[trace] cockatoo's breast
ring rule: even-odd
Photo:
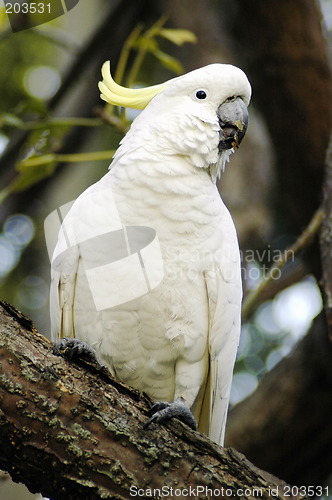
[[[241,292],[238,245],[234,226],[228,211],[221,200],[215,185],[206,170],[194,168],[186,158],[177,156],[163,161],[143,161],[124,162],[125,156],[98,184],[98,189],[111,190],[117,208],[117,212],[123,226],[145,226],[155,230],[160,247],[164,276],[160,284],[145,295],[118,307],[102,311],[102,321],[104,333],[100,340],[99,351],[118,377],[130,384],[147,391],[153,398],[171,400],[174,396],[176,374],[173,367],[181,359],[196,366],[191,375],[191,380],[183,382],[188,402],[192,391],[192,405],[197,393],[197,387],[203,383],[207,375],[208,360],[209,302],[207,295],[206,280],[223,283],[225,304],[234,302],[235,307],[227,320],[230,328],[238,314]],[[126,286],[132,286],[130,279]]]
[[[168,231],[171,239],[174,234],[183,235],[187,238],[192,237],[208,230],[213,232],[213,227],[217,224],[216,215],[221,215],[227,211],[211,178],[208,170],[194,167],[186,156],[172,155],[143,162],[135,158],[135,151],[121,158],[104,178],[106,183],[111,186],[112,191],[117,201],[117,206],[125,224],[149,224],[153,226],[165,236]]]

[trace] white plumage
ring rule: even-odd
[[[76,200],[67,216],[59,237],[52,264],[51,309],[52,336],[54,340],[66,337],[76,337],[92,345],[115,377],[147,393],[155,400],[171,401],[182,396],[204,432],[214,441],[222,445],[233,369],[239,337],[241,295],[240,260],[236,232],[230,215],[220,197],[214,180],[222,171],[232,149],[220,150],[220,140],[224,138],[218,113],[219,106],[239,98],[247,106],[250,98],[250,86],[244,72],[230,65],[213,64],[169,81],[156,88],[155,95],[134,122],[115,155],[109,172]],[[150,240],[134,236],[135,249],[128,242],[129,227],[153,229],[156,233],[155,243],[147,258],[142,249]],[[130,267],[118,269],[121,258],[126,262],[139,262],[149,290],[139,293],[139,276]],[[106,65],[103,70],[104,82],[100,87],[106,99],[116,99],[106,93],[110,83]],[[92,283],[88,272],[97,268],[99,277]],[[125,297],[113,306],[111,294]],[[117,273],[118,279],[109,279],[111,270]],[[205,92],[206,98],[196,92],[201,90]],[[154,283],[153,272],[157,277]]]

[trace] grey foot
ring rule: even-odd
[[[170,403],[162,401],[155,403],[152,407],[149,412],[150,419],[145,423],[144,428],[145,430],[152,422],[159,423],[169,422],[168,421],[173,418],[177,418],[186,424],[190,427],[195,430],[197,429],[197,424],[195,419],[192,413],[182,398],[177,398],[174,402]]]
[[[105,369],[105,367],[98,357],[95,349],[85,342],[79,340],[74,338],[64,338],[55,344],[53,349],[53,353],[87,368],[92,369],[99,372]]]

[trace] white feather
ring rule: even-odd
[[[238,244],[233,222],[217,191],[214,179],[223,169],[230,153],[218,152],[219,126],[215,110],[228,96],[241,95],[247,104],[250,98],[250,85],[241,70],[227,65],[211,65],[173,80],[146,108],[136,119],[117,151],[110,172],[77,199],[65,220],[54,256],[51,295],[52,334],[54,339],[66,336],[74,336],[93,345],[116,377],[148,393],[153,399],[170,401],[182,396],[199,421],[200,428],[219,444],[223,441],[230,387],[240,328],[241,283]],[[99,281],[101,295],[120,286],[131,299],[112,307],[98,309],[89,275],[90,268],[102,269],[110,260],[117,262],[116,257],[109,257],[110,248],[103,234],[125,234],[131,226],[153,228],[159,242],[143,271],[148,273],[150,264],[158,268],[157,255],[160,248],[164,276],[160,284],[136,296],[139,277],[129,272],[121,275],[120,283],[109,283],[106,276]],[[200,103],[195,97],[196,90],[204,88],[209,98]],[[116,249],[124,259],[123,250],[126,241]],[[128,257],[134,261],[134,251],[128,247]]]

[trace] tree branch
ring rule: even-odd
[[[177,420],[166,426],[153,426],[147,431],[142,430],[151,402],[147,396],[111,378],[108,372],[92,373],[53,354],[51,343],[34,329],[31,321],[2,300],[0,306],[0,432],[0,467],[9,472],[15,481],[24,482],[32,492],[39,492],[54,499],[68,499],[128,498],[140,490],[140,498],[161,497],[162,488],[171,495],[178,496],[173,492],[191,488],[194,497],[229,497],[231,492],[241,498],[255,495],[254,490],[259,491],[259,498],[269,499],[273,490],[276,498],[284,498],[286,485],[269,474],[259,470],[233,449],[221,448],[199,433],[190,430]]]
[[[312,217],[308,225],[303,231],[293,244],[284,251],[278,260],[276,260],[269,270],[267,276],[263,278],[257,287],[249,293],[244,299],[242,307],[242,320],[247,319],[261,301],[261,298],[268,287],[278,278],[280,271],[285,265],[288,262],[293,259],[296,254],[310,245],[320,228],[323,218],[323,208],[318,208]]]

